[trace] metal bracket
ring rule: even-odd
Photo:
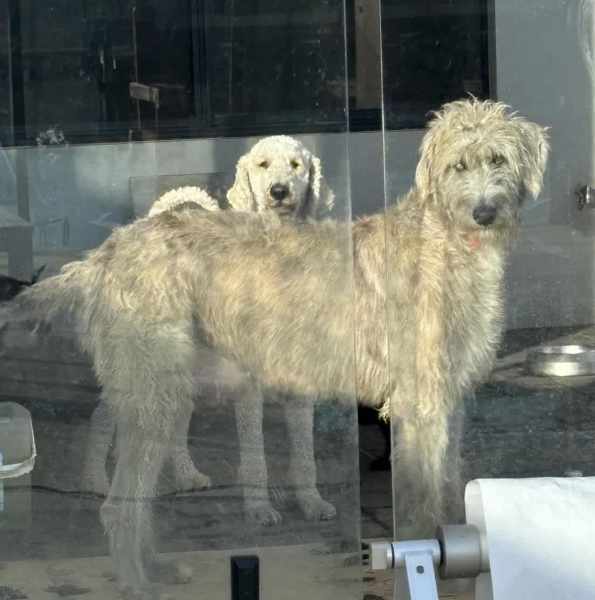
[[[410,596],[411,600],[438,600],[438,593],[432,552],[430,548],[426,551],[422,551],[406,552],[404,557]]]
[[[393,568],[405,568],[411,600],[438,600],[438,594],[435,567],[440,564],[441,552],[438,540],[416,540],[397,542],[371,542],[370,547],[370,556],[371,568],[375,570],[381,570]]]
[[[440,567],[440,575],[442,579],[472,577],[489,570],[489,562],[486,549],[483,543],[478,529],[472,525],[439,526],[436,539],[393,542],[383,541],[370,543],[370,565],[373,570],[382,570],[394,568],[405,568],[411,600],[439,600],[436,580],[436,567]]]

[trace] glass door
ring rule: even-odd
[[[3,95],[0,99],[0,291],[0,527],[1,597],[54,598],[56,594],[116,599],[121,592],[182,598],[243,599],[361,598],[358,449],[354,376],[353,305],[345,21],[344,2],[267,2],[152,1],[37,2],[14,0],[0,33]]]
[[[465,506],[465,485],[472,480],[581,477],[593,475],[592,390],[595,374],[588,364],[593,351],[593,219],[591,192],[593,181],[593,11],[592,2],[524,2],[480,0],[416,2],[385,0],[381,5],[383,68],[384,159],[387,227],[387,345],[393,377],[391,403],[386,409],[392,423],[393,499],[396,539],[433,537],[436,524],[464,522],[470,518],[469,496]],[[397,585],[398,597],[406,597],[406,590]]]

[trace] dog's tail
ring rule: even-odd
[[[50,322],[57,317],[78,316],[83,308],[82,304],[84,297],[81,285],[83,281],[82,276],[86,266],[84,262],[78,261],[67,264],[59,274],[40,281],[31,286],[24,289],[10,302],[3,303],[0,313],[0,329],[3,322],[27,321],[33,323]]]
[[[58,275],[47,278],[29,287],[24,288],[14,299],[0,304],[0,356],[9,349],[25,349],[38,344],[38,336],[42,331],[46,335],[57,326],[58,330],[71,319],[80,326],[85,311],[81,277],[86,267],[84,262],[76,262],[66,265]]]

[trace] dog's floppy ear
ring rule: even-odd
[[[434,174],[431,167],[434,163],[433,157],[435,145],[436,132],[431,126],[426,132],[421,143],[419,152],[420,156],[415,173],[415,184],[418,190],[422,191],[422,197],[428,197],[433,191],[433,187],[432,182],[434,178]]]
[[[334,194],[328,185],[322,173],[321,160],[312,154],[310,158],[309,181],[308,192],[306,196],[304,204],[299,209],[299,216],[303,218],[310,217],[319,218],[328,215],[331,211],[334,205]]]
[[[247,211],[251,212],[257,210],[256,202],[249,179],[249,172],[248,155],[240,157],[236,167],[236,173],[234,183],[227,193],[227,199],[232,209],[242,211]]]
[[[547,128],[528,121],[522,120],[520,123],[522,155],[523,165],[524,169],[523,178],[526,189],[535,199],[538,196],[541,190],[545,170],[550,148],[547,133]]]

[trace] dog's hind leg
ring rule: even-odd
[[[337,511],[333,505],[322,499],[316,485],[316,466],[314,452],[313,427],[313,420],[314,406],[313,401],[309,400],[302,402],[293,397],[287,397],[284,405],[290,445],[290,457],[289,476],[295,488],[297,503],[308,520],[326,520],[334,518]]]
[[[188,445],[188,436],[193,407],[189,405],[184,405],[179,411],[175,428],[176,432],[171,458],[173,465],[175,482],[177,491],[185,491],[208,488],[211,484],[210,478],[197,469],[190,455]]]
[[[248,379],[236,390],[234,399],[236,420],[240,449],[239,480],[243,488],[245,512],[249,519],[262,525],[272,525],[281,522],[281,516],[272,506],[269,498],[267,469],[264,452],[263,423],[263,399],[262,390],[252,381]]]
[[[196,366],[196,355],[192,336],[183,325],[162,323],[150,324],[124,317],[93,336],[94,365],[116,425],[116,465],[109,493],[101,509],[101,518],[108,535],[111,554],[117,578],[121,586],[135,593],[141,592],[151,581],[184,582],[190,580],[189,568],[160,561],[155,552],[153,539],[152,502],[156,494],[157,481],[165,460],[171,455],[178,421],[184,407],[191,407],[194,390],[193,370]]]
[[[167,562],[158,558],[155,552],[151,504],[155,496],[158,477],[165,460],[170,453],[174,435],[176,415],[163,411],[149,419],[133,410],[131,414],[119,415],[117,422],[116,466],[109,494],[101,508],[101,519],[109,538],[110,550],[118,582],[123,589],[137,593],[146,589],[150,582],[183,583],[190,580],[192,571],[186,566]],[[163,399],[153,398],[156,403]]]
[[[101,520],[108,535],[112,560],[118,583],[123,590],[129,590],[135,593],[141,592],[149,583],[145,558],[147,551],[152,555],[152,528],[150,504],[154,496],[159,472],[167,453],[166,446],[161,438],[162,431],[151,431],[145,428],[141,431],[131,416],[127,418],[119,418],[116,443],[117,458],[115,470],[109,494],[100,510]]]

